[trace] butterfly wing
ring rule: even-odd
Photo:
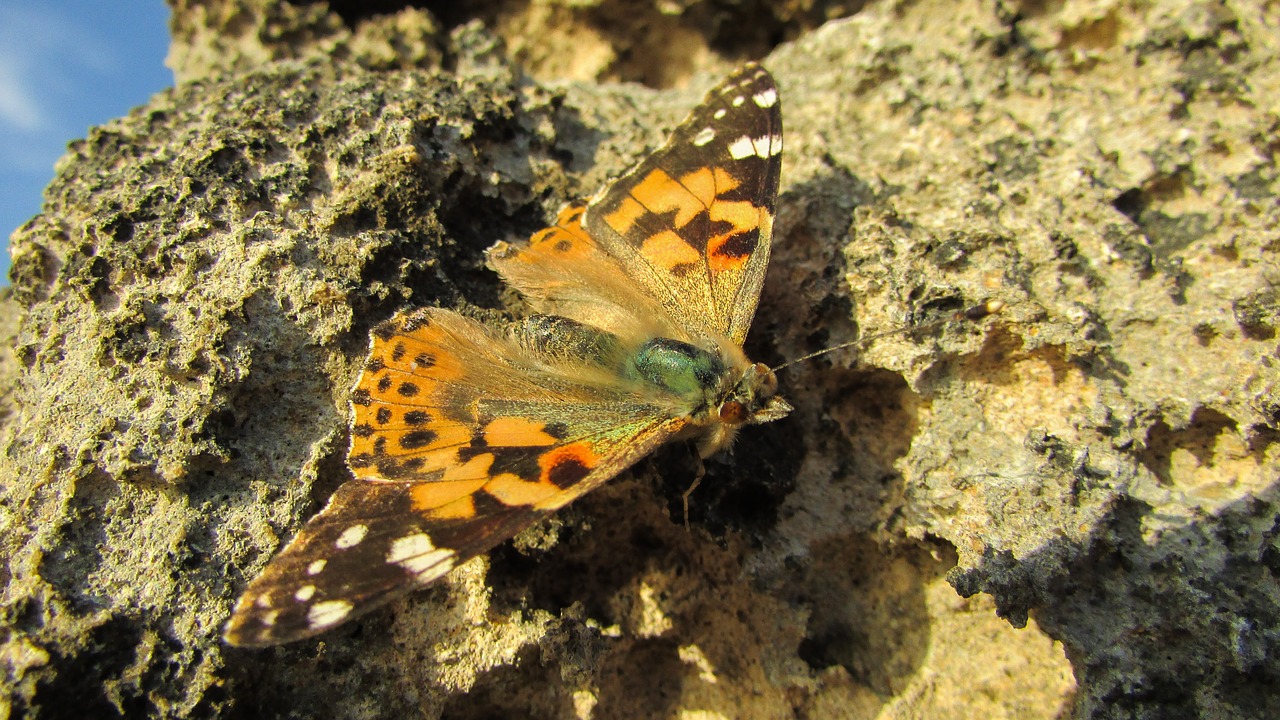
[[[587,205],[579,203],[563,208],[553,225],[534,234],[527,243],[509,244],[501,241],[489,249],[486,259],[508,285],[520,291],[534,312],[563,317],[617,336],[632,346],[652,337],[665,337],[689,341],[688,331],[683,324],[630,276],[618,259],[606,252],[583,228],[582,219]]]
[[[247,646],[271,645],[312,636],[444,575],[459,564],[487,550],[617,474],[682,429],[685,421],[619,390],[620,379],[595,366],[557,367],[486,327],[448,311],[432,309],[395,317],[375,330],[369,362],[353,393],[353,428],[349,463],[355,475],[246,589],[224,633],[229,643]]]
[[[587,234],[672,316],[742,344],[753,319],[768,263],[781,164],[782,126],[777,87],[771,75],[757,64],[748,64],[723,80],[673,133],[667,144],[591,199],[582,221]]]

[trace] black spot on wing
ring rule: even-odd
[[[732,258],[740,258],[747,257],[754,253],[758,245],[759,231],[754,229],[748,232],[738,233],[729,237],[714,250],[715,254]]]
[[[700,271],[700,265],[693,263],[679,263],[669,267],[669,272],[677,278],[683,278],[690,274],[691,272]]]
[[[569,456],[560,458],[548,471],[548,480],[558,487],[564,489],[578,483],[590,473],[591,469],[576,458]]]
[[[495,516],[503,514],[511,508],[486,491],[482,489],[471,495],[476,515],[481,517],[488,516]]]
[[[494,456],[494,460],[490,468],[491,475],[510,473],[528,482],[536,482],[540,477],[541,469],[538,463],[538,448],[518,447],[514,448],[502,447],[488,447],[486,451]]]
[[[406,450],[415,450],[428,445],[435,441],[438,437],[437,433],[427,429],[420,429],[403,434],[399,441],[399,445]]]
[[[392,456],[384,456],[375,456],[375,466],[377,474],[383,479],[388,480],[397,480],[408,479],[413,473],[413,469],[407,466],[406,462]]]
[[[394,337],[398,329],[394,321],[389,321],[378,324],[371,333],[378,339],[385,342]]]

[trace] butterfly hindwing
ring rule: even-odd
[[[535,234],[525,243],[497,243],[487,254],[488,261],[508,285],[519,290],[533,310],[539,313],[564,317],[623,338],[668,337],[686,339],[688,332],[670,312],[631,278],[620,261],[600,247],[581,225],[586,205],[579,203],[562,208],[555,224]]]
[[[630,276],[674,316],[741,344],[753,319],[768,262],[781,165],[782,127],[778,90],[771,74],[752,62],[723,80],[673,133],[668,143],[590,201],[582,225],[604,250],[619,260]]]
[[[408,589],[437,580],[458,564],[484,552],[628,467],[681,429],[683,421],[619,394],[610,375],[574,365],[571,375],[489,328],[445,310],[429,309],[395,317],[374,331],[370,358],[353,394],[352,442],[348,461],[357,479],[345,484],[245,591],[225,632],[230,643],[258,647],[308,637],[393,599]]]

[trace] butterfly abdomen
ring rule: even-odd
[[[536,353],[555,359],[571,359],[577,361],[584,361],[610,369],[620,369],[625,352],[620,339],[614,334],[562,316],[540,314],[528,317],[514,328],[515,340],[522,346]]]
[[[642,387],[678,397],[691,408],[704,407],[715,402],[715,397],[724,386],[727,367],[720,355],[684,341],[661,337],[647,339],[637,346],[626,343],[616,335],[566,317],[545,314],[528,317],[514,328],[514,338],[525,348],[553,360],[568,360],[590,363],[610,370]]]

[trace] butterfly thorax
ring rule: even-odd
[[[753,422],[763,422],[784,416],[790,408],[777,395],[777,378],[768,367],[759,363],[752,363],[718,349],[708,350],[691,343],[669,338],[653,338],[643,343],[631,356],[624,371],[627,376],[649,384],[678,397],[686,402],[690,416],[701,424],[722,423],[735,426]]]
[[[607,369],[611,375],[629,380],[637,394],[668,406],[689,422],[687,435],[701,436],[702,455],[708,456],[727,445],[740,426],[781,419],[793,408],[777,395],[777,380],[772,370],[762,363],[752,363],[730,342],[709,337],[688,341],[665,337],[652,337],[627,341],[614,334],[561,316],[533,315],[515,328],[515,338],[525,347],[554,362],[569,359],[576,363],[585,362]]]
[[[727,370],[724,360],[716,353],[710,352],[690,343],[668,338],[654,338],[643,342],[627,360],[623,372],[629,378],[648,383],[688,401],[694,410],[709,408],[714,402],[719,386],[723,384]]]

